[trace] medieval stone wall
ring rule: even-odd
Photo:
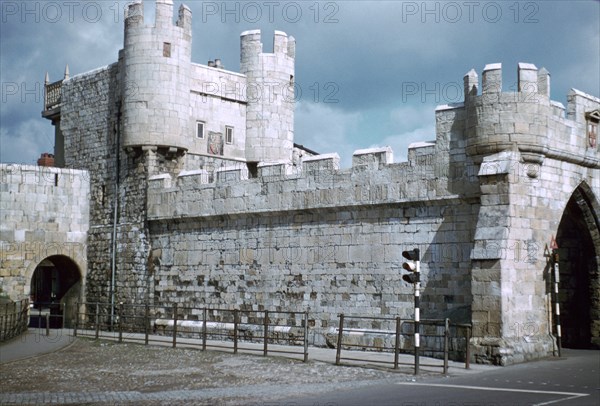
[[[483,91],[479,96],[474,71],[465,76],[466,102],[436,109],[436,141],[412,144],[408,162],[394,164],[389,149],[356,151],[351,169],[339,169],[335,153],[305,158],[300,165],[259,164],[258,179],[247,179],[244,167],[223,169],[213,182],[203,173],[186,172],[175,177],[161,174],[150,178],[147,204],[152,246],[161,251],[160,266],[155,269],[155,297],[168,302],[252,306],[273,310],[317,309],[314,325],[323,331],[340,312],[407,317],[412,310],[411,288],[401,282],[401,250],[419,247],[423,254],[423,317],[448,317],[473,321],[478,362],[511,363],[546,355],[554,349],[549,264],[545,249],[556,232],[568,201],[577,189],[589,197],[591,212],[600,188],[598,150],[587,146],[584,113],[599,106],[598,98],[573,91],[567,108],[549,99],[548,73],[530,64],[519,64],[520,93],[502,93],[500,64],[493,64],[484,70]],[[598,272],[591,269],[592,314],[598,313]],[[591,236],[598,233],[597,221],[588,220]]]
[[[29,298],[31,279],[36,267],[47,257],[58,255],[67,257],[77,265],[81,279],[84,283],[88,269],[86,260],[87,252],[87,234],[89,227],[89,207],[90,191],[89,174],[85,171],[24,165],[0,164],[0,199],[2,206],[0,213],[0,291],[14,301]]]
[[[519,63],[517,92],[502,92],[502,64],[486,65],[481,80],[473,69],[464,76],[465,102],[437,107],[435,140],[410,145],[407,162],[394,163],[390,148],[355,151],[351,168],[340,169],[337,154],[298,157],[302,150],[293,148],[293,102],[295,39],[275,31],[273,53],[263,53],[260,31],[245,31],[241,38],[241,74],[190,63],[191,13],[182,5],[177,24],[173,25],[172,1],[158,1],[154,26],[145,23],[142,2],[127,7],[125,46],[117,63],[63,81],[59,125],[65,140],[65,163],[68,168],[89,170],[91,185],[87,287],[88,300],[154,303],[167,307],[175,303],[276,311],[310,311],[313,330],[324,335],[339,313],[412,317],[412,287],[402,281],[401,251],[418,247],[422,254],[422,317],[449,317],[454,321],[472,321],[476,361],[504,364],[547,355],[554,347],[550,268],[545,247],[556,234],[564,257],[586,265],[589,283],[590,315],[586,321],[592,343],[600,341],[600,273],[599,269],[600,153],[586,135],[586,114],[600,107],[600,99],[575,90],[569,93],[567,107],[550,99],[550,74],[530,64]],[[226,125],[234,126],[234,142],[228,146],[220,139],[195,137],[196,121],[205,121],[207,133],[219,134]],[[571,308],[575,290],[564,284],[562,303]],[[574,267],[563,262],[567,278]],[[575,252],[580,240],[586,254]],[[579,226],[586,227],[579,236],[572,231]],[[577,216],[561,225],[563,216]],[[275,88],[265,86],[273,81],[282,85]]]
[[[155,302],[234,307],[245,309],[280,311],[311,311],[311,326],[322,333],[335,322],[339,313],[412,318],[412,286],[402,281],[402,250],[420,247],[422,253],[423,317],[452,317],[456,322],[469,320],[471,293],[469,269],[477,203],[448,193],[448,177],[441,176],[433,158],[434,146],[428,144],[410,149],[411,162],[392,164],[390,148],[356,151],[352,168],[340,171],[336,154],[306,158],[301,168],[284,165],[264,165],[259,168],[259,178],[240,181],[241,169],[228,170],[214,183],[208,183],[206,176],[189,174],[172,179],[169,175],[151,177],[148,195],[148,216],[152,247],[160,250],[159,266],[155,267]]]
[[[131,87],[123,86],[119,78],[119,63],[98,70],[75,76],[63,82],[62,91],[61,129],[68,135],[65,139],[65,160],[66,166],[89,171],[92,185],[90,202],[91,210],[89,236],[87,299],[93,301],[110,301],[112,288],[116,293],[116,300],[145,301],[147,297],[147,277],[145,277],[148,246],[146,239],[144,203],[146,194],[147,165],[151,162],[165,170],[169,170],[169,158],[161,162],[152,159],[145,153],[121,149],[122,122],[120,101],[122,92],[136,91]],[[113,284],[112,277],[113,250],[114,252],[115,268],[119,269]],[[116,250],[113,249],[113,242],[116,238]]]

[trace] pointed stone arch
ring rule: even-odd
[[[594,193],[586,182],[582,182],[574,191],[567,203],[560,221],[556,238],[559,248],[559,256],[560,278],[558,299],[561,310],[561,320],[563,344],[565,347],[582,348],[600,348],[600,223],[599,219],[600,211],[600,205]]]

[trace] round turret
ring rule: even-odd
[[[539,74],[536,66],[528,63],[518,63],[517,83],[509,87],[517,91],[509,92],[502,92],[502,64],[496,63],[486,65],[483,72],[481,95],[477,95],[477,76],[474,70],[465,75],[466,141],[466,152],[479,163],[484,156],[511,149],[518,148],[525,161],[539,163],[543,161],[547,146],[547,129],[544,124],[552,112],[549,96],[549,74],[545,71]]]
[[[247,100],[246,157],[248,162],[291,162],[293,147],[294,109],[294,76],[295,40],[284,32],[275,31],[274,38],[273,53],[262,53],[261,33],[258,29],[241,33],[241,73],[247,76],[246,96]]]
[[[187,150],[190,137],[189,112],[189,100],[191,57],[191,11],[185,6],[181,6],[177,23],[173,24],[173,0],[156,0],[156,14],[155,25],[145,25],[143,4],[140,0],[128,6],[125,19],[125,37],[122,62],[123,130],[123,147],[154,146],[174,148]]]

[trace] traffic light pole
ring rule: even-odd
[[[559,257],[558,250],[553,250],[553,259],[554,299],[554,305],[557,337],[558,356],[561,357],[561,349],[562,345],[561,340],[561,328],[560,317],[559,294]]]
[[[420,262],[418,259],[416,262],[416,269],[415,273],[416,277],[416,282],[414,285],[414,336],[415,358],[415,375],[419,374],[420,333],[419,334],[420,328]]]
[[[401,255],[409,261],[403,263],[402,268],[410,273],[402,276],[403,280],[414,285],[414,344],[415,366],[415,375],[419,374],[420,330],[420,252],[419,248],[413,248],[415,249],[403,251]]]

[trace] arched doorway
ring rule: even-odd
[[[30,299],[33,306],[30,323],[30,327],[45,327],[46,314],[50,314],[50,328],[59,328],[66,324],[72,319],[72,314],[75,310],[75,304],[80,296],[81,286],[81,273],[76,263],[67,256],[59,255],[54,255],[46,258],[39,263],[32,274],[30,289]]]
[[[594,203],[588,188],[579,186],[575,191],[568,202],[559,225],[556,241],[559,247],[559,261],[560,275],[558,300],[560,305],[562,334],[562,343],[565,348],[600,348],[600,284],[600,276],[598,256],[600,252],[600,229]]]

